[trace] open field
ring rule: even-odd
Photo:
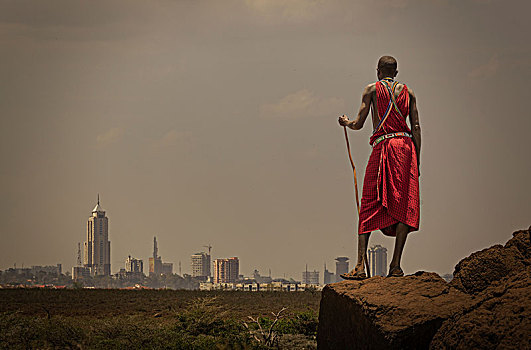
[[[83,289],[61,290],[33,289],[6,289],[0,292],[0,348],[145,348],[158,349],[181,348],[191,349],[232,348],[253,349],[270,348],[315,349],[315,339],[320,292],[251,292],[225,291],[147,290]],[[273,329],[279,336],[276,341],[269,341],[268,346],[258,330],[258,324],[249,320],[248,315],[257,318],[263,329],[268,329],[275,318],[271,313],[285,308],[283,315]],[[247,322],[248,330],[243,322]]]

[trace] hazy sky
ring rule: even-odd
[[[264,0],[184,1],[0,1],[0,139],[1,223],[0,268],[62,263],[66,271],[76,262],[77,242],[86,241],[86,222],[99,194],[109,217],[112,272],[118,271],[128,254],[146,260],[151,255],[153,235],[158,236],[160,256],[190,274],[190,255],[212,244],[213,258],[239,256],[241,272],[249,276],[253,270],[300,279],[305,266],[322,271],[323,262],[332,267],[335,256],[355,256],[357,222],[350,166],[337,116],[357,111],[363,86],[375,80],[377,58],[388,53],[398,59],[399,79],[416,91],[422,130],[421,197],[421,230],[409,236],[402,261],[406,274],[421,270],[449,273],[460,259],[474,251],[508,240],[513,231],[531,226],[531,164],[529,155],[531,56],[529,16],[531,6],[528,1],[433,0],[359,1]],[[362,131],[349,132],[361,187],[369,152],[370,122]],[[394,240],[377,232],[370,241],[392,250]]]

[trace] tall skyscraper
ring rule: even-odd
[[[149,258],[149,275],[151,276],[155,275],[158,276],[162,274],[162,259],[158,254],[158,249],[156,237],[154,237],[154,242],[153,255],[154,256]]]
[[[214,260],[214,283],[234,283],[238,280],[239,272],[239,259],[236,257],[225,259],[218,259]]]
[[[387,249],[380,245],[375,245],[369,249],[369,262],[371,269],[371,276],[387,276]]]
[[[328,284],[335,282],[335,277],[334,273],[331,272],[327,270],[326,264],[324,264],[324,283],[325,285]]]
[[[92,216],[88,218],[87,229],[87,240],[84,244],[84,267],[90,268],[90,273],[92,276],[99,275],[110,275],[111,271],[110,256],[110,243],[108,235],[108,220],[103,209],[100,205],[99,194],[98,195],[98,202],[92,212]]]
[[[336,260],[336,281],[340,281],[343,280],[340,276],[341,274],[350,272],[349,271],[349,258],[347,257],[338,257],[334,260]]]
[[[204,252],[199,253],[191,255],[191,259],[192,277],[210,277],[210,272],[211,260],[210,255]]]

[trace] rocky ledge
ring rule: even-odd
[[[472,254],[457,264],[452,282],[448,283],[435,273],[421,271],[401,278],[375,277],[361,281],[344,281],[328,285],[323,289],[319,316],[318,349],[493,349],[498,348],[531,349],[531,228],[513,233],[513,237],[504,246],[497,245]]]

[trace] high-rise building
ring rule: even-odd
[[[152,275],[158,276],[162,274],[162,259],[158,254],[158,249],[156,237],[154,237],[154,241],[153,256],[149,258],[149,276],[154,276]]]
[[[302,283],[304,284],[319,285],[319,272],[315,270],[313,271],[308,271],[307,266],[306,264],[306,272],[305,270],[302,274]]]
[[[349,271],[349,258],[347,257],[338,257],[334,260],[336,260],[336,281],[340,281],[343,280],[340,276],[341,274],[350,272]]]
[[[371,269],[371,276],[387,276],[387,249],[380,245],[375,245],[369,249],[369,262]]]
[[[238,280],[239,272],[239,259],[236,257],[232,257],[227,259],[218,259],[214,260],[214,283],[234,283]]]
[[[130,272],[143,273],[143,262],[142,260],[133,258],[129,255],[125,262],[125,270],[126,272]]]
[[[327,270],[326,264],[324,264],[324,283],[325,285],[328,284],[335,282],[335,277],[334,273]]]
[[[211,259],[210,255],[204,252],[199,253],[191,255],[191,259],[192,277],[210,277],[210,271]]]
[[[98,202],[92,212],[92,216],[88,218],[87,229],[87,240],[84,244],[84,267],[89,268],[92,276],[97,275],[110,275],[111,271],[110,256],[110,243],[108,235],[108,220],[102,207],[100,206],[99,195],[98,196]]]

